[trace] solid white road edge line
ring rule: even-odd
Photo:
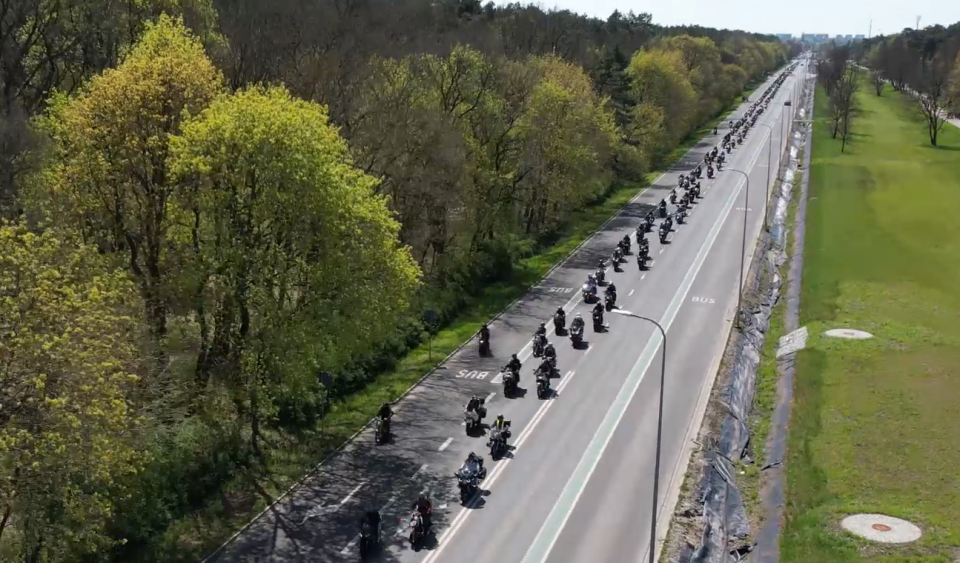
[[[588,483],[615,431],[626,412],[650,364],[659,350],[662,336],[655,331],[632,370],[583,455],[578,465],[524,557],[521,563],[544,563],[548,557]],[[669,330],[732,208],[746,180],[741,178],[728,200],[668,307],[661,321],[665,331]]]

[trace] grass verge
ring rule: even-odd
[[[743,473],[738,478],[738,486],[742,495],[751,529],[757,531],[764,516],[759,495],[763,485],[763,475],[760,470],[766,458],[765,445],[769,435],[773,411],[775,406],[779,376],[777,369],[776,355],[780,338],[786,334],[784,323],[786,310],[786,294],[788,278],[789,262],[785,262],[781,267],[782,282],[778,302],[771,312],[768,329],[761,350],[754,399],[749,424],[754,463],[737,462],[737,466]],[[793,195],[787,210],[787,242],[785,250],[787,257],[791,255],[793,244],[793,231],[800,194],[800,187],[803,172],[797,172],[794,178]]]
[[[858,96],[862,111],[854,126],[855,135],[842,155],[839,140],[830,139],[822,90],[817,97],[799,324],[809,326],[808,349],[799,352],[788,442],[786,523],[780,547],[783,563],[830,562],[928,563],[957,561],[960,542],[960,476],[959,419],[954,415],[960,398],[960,294],[957,283],[960,273],[960,191],[960,130],[945,127],[938,148],[929,147],[924,124],[907,107],[913,102],[888,91],[880,98],[865,89]],[[916,543],[897,546],[867,542],[840,531],[839,522],[846,514],[875,512],[908,519],[920,526],[924,536]],[[823,330],[843,327],[870,331],[876,338],[863,341],[824,338]]]
[[[395,399],[475,333],[481,325],[522,295],[557,263],[564,258],[595,230],[663,172],[659,170],[647,174],[642,185],[634,183],[615,186],[604,201],[576,214],[557,242],[537,254],[516,263],[513,278],[508,282],[488,285],[482,293],[470,300],[454,322],[436,334],[430,346],[420,345],[398,361],[395,370],[381,375],[359,392],[332,406],[321,426],[307,436],[292,437],[271,434],[270,470],[268,474],[243,473],[227,486],[222,498],[167,529],[161,546],[154,550],[156,561],[193,561],[208,554],[268,504],[268,498],[276,498],[331,452],[342,444],[373,417],[380,404]],[[714,119],[700,127],[671,152],[667,160],[671,165],[693,147],[741,103],[738,97]]]

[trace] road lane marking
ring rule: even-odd
[[[452,442],[454,438],[450,437],[445,440],[441,446],[439,446],[438,451],[440,452],[444,451]]]
[[[588,345],[588,347],[584,354],[585,357],[593,348],[593,346],[592,345]]]
[[[425,471],[428,466],[428,464],[423,464],[410,478],[410,480],[415,480],[418,475],[422,472]]]
[[[641,278],[641,282],[646,277],[646,273],[645,273],[643,275],[642,273],[640,280]]]
[[[484,402],[487,403],[491,401],[496,394],[496,392],[492,392],[490,393],[489,393]]]
[[[545,563],[576,505],[635,395],[649,367],[660,348],[662,336],[655,331],[634,366],[583,455],[578,465],[524,557],[520,563]],[[705,261],[741,191],[745,180],[740,179],[705,241],[663,316],[660,324],[668,331],[683,304],[692,285]]]
[[[633,289],[632,288],[628,294],[628,297],[633,295],[633,294],[635,290]]]
[[[422,563],[432,563],[439,557],[449,542],[445,541],[456,533],[470,515],[474,513],[472,509],[480,497],[479,493],[468,501],[467,505],[461,509],[448,528],[437,538],[437,547],[426,556]],[[512,450],[516,452],[536,427],[546,413],[554,403],[554,401],[544,401],[531,420],[517,438]],[[484,481],[484,488],[488,490],[492,488],[497,479],[508,465],[512,458],[504,458],[491,469]],[[563,390],[577,372],[569,370],[557,387],[557,393]]]
[[[352,490],[351,490],[349,494],[340,501],[339,506],[342,506],[348,502],[366,483],[366,481],[362,481]]]

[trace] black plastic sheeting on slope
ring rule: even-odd
[[[778,190],[768,238],[763,254],[764,260],[763,267],[757,271],[767,282],[761,288],[763,292],[755,305],[742,316],[744,325],[737,346],[728,382],[721,392],[721,401],[727,411],[715,449],[703,453],[707,462],[698,490],[697,504],[702,504],[703,531],[699,547],[688,546],[679,554],[678,563],[738,563],[757,545],[742,541],[750,536],[750,528],[741,494],[736,484],[734,461],[754,461],[749,457],[750,435],[748,423],[754,397],[761,350],[769,325],[771,313],[780,296],[782,281],[779,268],[787,259],[784,251],[787,238],[787,212],[793,190],[793,178],[797,168],[797,160],[790,158]],[[796,135],[791,138],[790,147],[799,149],[803,143],[803,135]]]

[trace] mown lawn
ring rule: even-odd
[[[864,87],[859,96],[864,112],[853,129],[858,133],[842,155],[839,142],[829,138],[823,91],[818,92],[807,221],[800,323],[809,327],[808,349],[799,353],[787,464],[788,507],[781,551],[784,563],[927,563],[960,561],[960,254],[960,131],[946,124],[939,149],[928,146],[924,124],[907,109],[909,101],[888,89],[880,99]],[[877,512],[908,519],[920,526],[924,535],[918,542],[901,546],[874,544],[846,534],[838,525],[845,514]],[[856,328],[874,333],[874,340],[854,341],[822,337],[822,331],[832,328]]]

